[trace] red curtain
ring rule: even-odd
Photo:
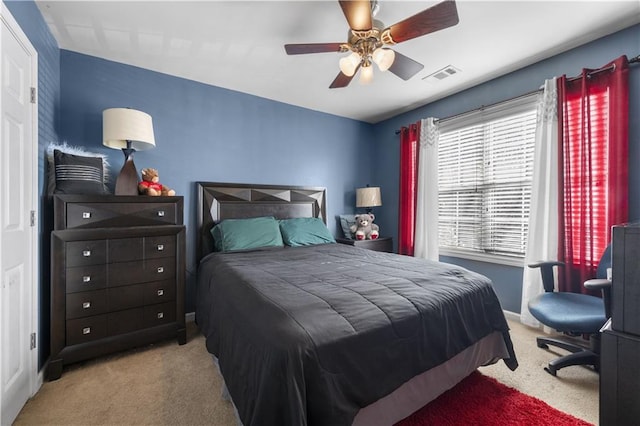
[[[399,200],[399,216],[398,249],[399,254],[414,256],[415,215],[416,208],[417,188],[418,142],[420,131],[420,121],[407,127],[402,127],[400,133],[400,177]]]
[[[628,60],[624,56],[598,70],[584,69],[579,77],[569,79],[564,76],[558,79],[559,127],[560,149],[559,224],[559,260],[565,262],[564,272],[559,281],[560,290],[587,294],[583,282],[594,277],[601,255],[610,241],[612,225],[627,222],[628,216]]]

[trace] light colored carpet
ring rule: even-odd
[[[575,366],[569,367],[559,370],[556,378],[543,370],[551,359],[568,354],[557,348],[546,350],[536,347],[535,337],[542,335],[540,330],[530,328],[514,321],[509,321],[511,335],[519,365],[515,371],[511,371],[501,362],[478,370],[484,374],[493,377],[502,383],[535,397],[560,410],[593,424],[597,424],[599,415],[599,374],[589,367]]]
[[[205,347],[204,340],[193,323],[188,323],[188,343],[180,347],[174,340],[68,366],[59,380],[45,383],[35,396],[26,404],[16,420],[15,425],[203,425],[236,426],[232,405],[221,398],[221,379]],[[542,370],[554,354],[536,347],[535,338],[538,332],[515,322],[510,321],[513,342],[520,366],[514,373],[501,362],[479,370],[484,374],[494,377],[503,383],[538,398],[559,409],[594,424],[598,418],[598,374],[582,366],[562,369],[555,378]]]

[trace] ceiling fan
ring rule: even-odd
[[[455,1],[446,0],[386,28],[380,21],[373,19],[378,9],[378,0],[338,0],[349,26],[348,41],[343,43],[286,44],[285,50],[288,55],[331,52],[352,53],[340,59],[339,63],[341,71],[332,83],[329,88],[345,88],[360,69],[360,83],[367,84],[372,80],[373,74],[372,63],[376,63],[381,71],[388,70],[404,80],[408,80],[425,67],[422,64],[387,47],[456,25],[459,21]]]

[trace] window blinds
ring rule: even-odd
[[[530,206],[536,115],[536,94],[505,103],[450,120],[441,127],[438,158],[439,188],[439,229],[440,247],[446,250],[478,252],[488,254],[519,257],[524,256]]]

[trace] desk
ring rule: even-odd
[[[640,417],[640,336],[615,331],[610,328],[610,322],[603,332],[601,338],[600,394],[600,426],[612,426],[637,425]]]

